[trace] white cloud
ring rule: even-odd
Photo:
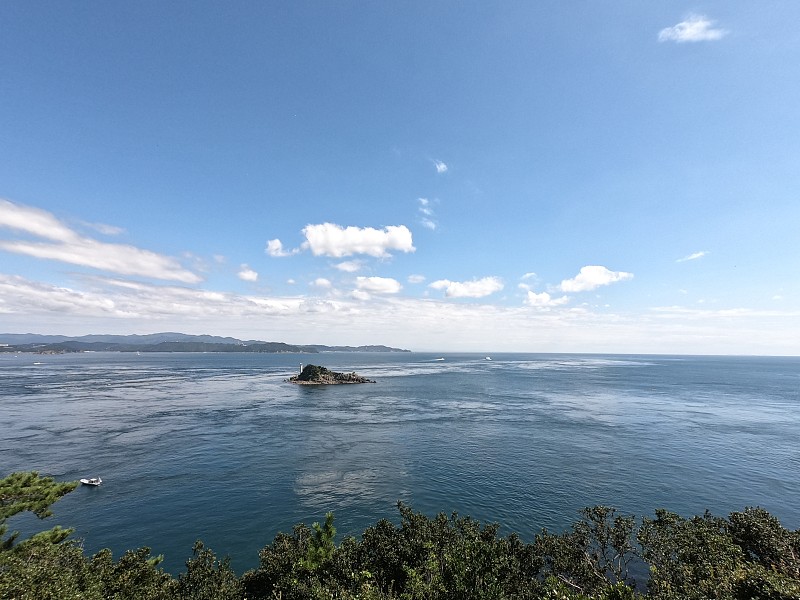
[[[406,226],[388,226],[381,230],[368,227],[362,228],[351,226],[345,228],[331,223],[308,225],[302,230],[306,238],[303,247],[309,248],[315,256],[324,255],[338,258],[355,254],[365,254],[376,257],[389,257],[390,251],[415,252],[410,231]]]
[[[373,277],[357,277],[356,281],[357,291],[380,294],[394,294],[399,292],[402,288],[401,284],[393,278]]]
[[[708,41],[712,41],[719,40],[729,32],[723,29],[713,28],[715,22],[702,15],[690,15],[687,19],[671,27],[664,28],[659,32],[658,37],[659,42],[673,41],[678,43]]]
[[[445,290],[445,297],[461,298],[459,297],[480,298],[490,295],[503,289],[504,286],[501,279],[497,277],[485,277],[481,279],[464,282],[456,282],[444,279],[436,281],[430,284],[429,287],[439,290]]]
[[[197,283],[203,280],[197,274],[183,267],[176,259],[128,245],[106,243],[82,236],[59,221],[53,214],[37,208],[19,205],[0,198],[0,227],[41,238],[48,241],[34,241],[26,239],[0,240],[0,250],[102,270],[122,275],[140,276],[186,283]]]
[[[536,307],[547,308],[565,304],[569,301],[569,297],[565,296],[554,298],[547,292],[537,293],[528,290],[525,304]]]
[[[431,230],[435,230],[437,227],[437,223],[434,221],[430,219],[426,218],[422,218],[420,221],[423,227],[424,227]]]
[[[0,227],[8,228],[55,241],[66,242],[73,242],[79,238],[78,234],[63,224],[51,213],[37,208],[19,205],[0,198]]]
[[[408,276],[407,281],[412,284],[416,284],[423,283],[426,279],[426,277],[422,275],[417,274],[413,274]]]
[[[520,277],[521,283],[518,284],[518,288],[524,290],[530,290],[533,284],[538,283],[539,279],[538,275],[534,272],[528,272]],[[532,279],[532,283],[524,283]]]
[[[96,277],[84,278],[90,289],[75,289],[31,281],[20,277],[0,274],[0,306],[5,306],[7,314],[20,314],[28,323],[31,315],[39,315],[42,319],[50,314],[56,324],[71,315],[80,320],[80,329],[85,332],[89,323],[105,318],[104,323],[116,323],[115,327],[126,326],[138,321],[144,331],[152,331],[153,321],[162,321],[170,326],[183,327],[194,322],[204,328],[210,323],[209,319],[219,319],[220,331],[239,319],[244,332],[253,327],[253,317],[287,317],[292,319],[305,313],[336,313],[340,315],[351,313],[351,307],[334,301],[296,297],[278,298],[246,295],[174,286],[160,286],[128,280]]]
[[[242,264],[238,273],[238,277],[244,281],[253,282],[257,281],[258,277],[258,273],[252,269],[246,264]]]
[[[364,301],[370,300],[371,296],[368,292],[360,290],[353,290],[351,293],[351,297],[357,300]]]
[[[123,228],[111,225],[100,223],[96,223],[82,222],[82,224],[104,235],[110,236],[114,236],[119,235],[125,232]]]
[[[267,241],[267,246],[265,250],[266,253],[273,257],[287,257],[296,254],[301,250],[298,249],[284,250],[283,245],[280,239],[275,239]]]
[[[325,278],[316,278],[311,284],[312,286],[326,289],[332,287],[331,281]]]
[[[433,163],[436,169],[437,173],[442,174],[440,173],[444,173],[448,171],[448,166],[443,162],[438,160],[434,160]]]
[[[426,198],[418,198],[419,206],[418,210],[421,214],[420,223],[426,228],[433,230],[437,229],[437,223],[434,219],[434,212],[431,206],[431,202]]]
[[[603,266],[583,266],[576,277],[561,282],[559,289],[564,292],[575,292],[590,291],[602,286],[621,281],[628,280],[633,278],[633,274],[626,272],[618,272],[612,271]]]
[[[676,260],[677,263],[689,261],[696,260],[703,257],[709,253],[706,251],[699,251],[686,256]]]
[[[698,320],[713,319],[736,319],[772,317],[777,318],[793,317],[795,318],[800,317],[800,311],[783,311],[743,308],[714,309],[698,308],[690,308],[679,306],[669,306],[665,307],[654,307],[650,309],[661,318],[676,319],[694,319]]]
[[[361,261],[355,260],[353,261],[345,261],[334,265],[336,269],[342,271],[351,273],[359,271],[362,267]]]
[[[800,310],[749,310],[744,308],[715,311],[671,307],[640,313],[592,312],[591,308],[566,308],[546,311],[536,306],[504,306],[481,302],[454,302],[389,295],[375,297],[368,303],[356,301],[366,291],[346,299],[324,299],[301,296],[266,297],[88,276],[82,277],[76,286],[57,286],[0,273],[0,311],[6,332],[38,331],[78,335],[93,331],[112,331],[118,333],[148,333],[168,329],[190,333],[206,333],[252,339],[270,339],[303,344],[357,345],[379,343],[421,351],[442,352],[536,352],[795,355],[800,354]],[[315,326],[310,329],[304,315],[312,313]]]
[[[22,277],[0,274],[0,310],[6,314],[21,313],[28,315],[33,314],[52,313],[66,317],[73,314],[111,316],[122,318],[133,316],[136,314],[120,308],[114,300],[104,295],[67,288],[28,280]]]

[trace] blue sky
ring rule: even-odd
[[[0,14],[0,331],[70,334],[178,331],[300,343],[385,344],[417,350],[800,354],[800,134],[800,3],[649,3],[634,2],[231,2],[3,2]]]

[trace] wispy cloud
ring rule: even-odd
[[[256,282],[258,279],[258,273],[252,269],[246,264],[242,264],[238,273],[238,276],[241,280],[251,282]]]
[[[527,272],[520,277],[520,283],[518,284],[518,288],[526,291],[531,289],[533,285],[537,283],[539,279],[538,275],[534,272]],[[526,282],[531,281],[531,284]]]
[[[426,279],[426,277],[422,275],[418,274],[413,274],[408,276],[407,281],[412,284],[418,284],[423,283]]]
[[[678,306],[668,306],[664,307],[654,307],[650,309],[660,317],[677,319],[680,318],[695,319],[699,320],[708,319],[749,318],[774,317],[800,317],[800,311],[783,311],[743,308],[711,309],[701,309]]]
[[[81,224],[94,230],[104,235],[111,236],[115,236],[120,235],[125,232],[124,228],[116,226],[100,223],[91,223],[82,221]]]
[[[351,261],[345,261],[335,264],[334,267],[339,270],[344,272],[353,273],[359,271],[363,265],[361,261],[357,260]]]
[[[448,171],[448,166],[443,162],[438,160],[434,160],[433,163],[438,174],[439,173],[444,173]]]
[[[481,298],[490,295],[503,289],[504,285],[501,278],[491,276],[464,282],[458,282],[445,279],[432,282],[429,287],[439,290],[445,290],[445,297],[458,298],[464,297],[475,298]]]
[[[128,245],[105,243],[80,235],[60,221],[51,213],[37,208],[16,204],[0,198],[0,229],[9,229],[38,239],[0,239],[0,250],[97,269],[121,275],[139,276],[197,284],[202,278],[184,267],[174,258]]]
[[[315,279],[311,284],[312,286],[324,289],[328,289],[332,287],[332,282],[325,278],[320,277]]]
[[[680,43],[718,40],[727,35],[728,31],[713,27],[715,22],[702,15],[690,15],[687,19],[671,27],[664,28],[659,32],[658,37],[659,42],[665,42],[670,41]]]
[[[418,198],[419,205],[418,210],[421,215],[420,221],[423,226],[434,231],[437,227],[437,223],[434,219],[434,212],[431,206],[431,202],[426,198]]]
[[[688,255],[683,257],[676,260],[679,263],[683,262],[696,260],[701,258],[707,255],[709,253],[706,251],[700,251]]]
[[[413,244],[411,231],[405,225],[393,226],[388,226],[382,229],[377,229],[370,227],[361,228],[352,226],[344,227],[331,223],[308,225],[302,230],[306,240],[301,247],[310,249],[315,256],[323,255],[337,258],[357,254],[364,254],[376,257],[390,257],[390,251],[412,252],[416,250]]]
[[[608,285],[616,282],[628,280],[633,278],[633,273],[612,271],[603,266],[597,266],[592,265],[582,267],[578,275],[571,279],[563,280],[559,286],[559,289],[564,292],[577,292],[590,291],[602,286]]]

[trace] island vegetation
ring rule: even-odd
[[[399,503],[399,524],[384,519],[367,528],[359,538],[346,537],[336,544],[333,514],[328,514],[323,524],[296,525],[291,533],[281,533],[259,552],[259,566],[240,575],[201,542],[196,542],[184,572],[174,576],[163,571],[149,547],[129,551],[115,560],[108,549],[88,557],[78,541],[69,539],[70,531],[57,527],[23,539],[8,533],[7,519],[21,511],[31,511],[42,519],[51,514],[51,504],[75,488],[76,482],[61,482],[33,473],[13,473],[0,481],[0,599],[226,600],[263,599],[502,599],[628,600],[745,599],[795,600],[800,598],[800,532],[784,529],[779,520],[761,508],[747,508],[724,517],[707,514],[686,518],[660,508],[653,517],[634,518],[603,506],[584,509],[572,527],[561,534],[543,530],[527,543],[515,534],[500,535],[499,527],[454,514],[429,517]]]
[[[335,372],[319,365],[308,364],[302,370],[300,374],[291,377],[286,381],[301,385],[324,385],[347,384],[374,383],[374,381],[359,375],[354,372],[346,373]]]

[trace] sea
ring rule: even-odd
[[[118,558],[125,550],[148,546],[169,573],[182,573],[196,539],[231,561],[238,574],[257,566],[259,550],[295,524],[321,521],[332,510],[339,536],[358,534],[382,518],[399,523],[398,500],[427,515],[456,513],[500,525],[504,534],[515,532],[528,542],[543,528],[561,532],[578,518],[581,507],[603,504],[636,516],[652,516],[658,507],[689,516],[709,511],[720,516],[752,505],[766,508],[789,529],[800,529],[800,358],[535,354],[326,353],[318,354],[137,353],[83,353],[59,355],[0,354],[0,476],[31,469],[61,480],[102,477],[101,487],[82,486],[53,505],[54,515],[42,522],[29,514],[15,517],[8,524],[24,533],[60,525],[72,528],[88,554],[109,547]],[[332,386],[300,386],[285,382],[307,362],[366,376],[376,383]]]

